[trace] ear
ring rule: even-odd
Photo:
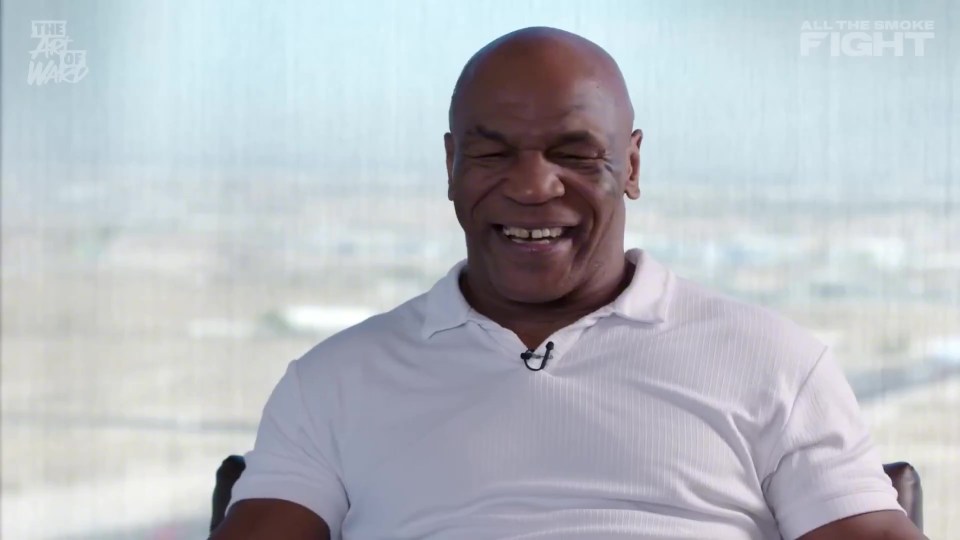
[[[447,194],[448,196],[448,200],[453,200],[453,171],[455,148],[455,142],[452,134],[448,132],[444,136],[444,143],[446,159],[446,164],[448,188]]]
[[[640,146],[642,142],[643,136],[642,130],[636,129],[631,135],[631,141],[629,151],[629,173],[625,187],[625,193],[630,199],[635,200],[640,197],[639,180],[640,154]]]

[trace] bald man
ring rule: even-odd
[[[233,490],[233,504],[215,540],[416,539],[797,539],[912,539],[922,537],[901,510],[857,410],[853,395],[829,349],[798,326],[764,309],[736,301],[681,278],[641,249],[624,250],[625,199],[638,199],[641,131],[633,129],[633,111],[622,75],[613,59],[595,44],[568,32],[534,27],[502,36],[471,57],[457,83],[450,109],[450,132],[444,136],[449,196],[465,236],[468,255],[426,294],[333,336],[291,364],[268,401],[247,469]]]

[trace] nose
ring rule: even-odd
[[[506,173],[503,190],[505,196],[522,205],[534,205],[543,204],[552,199],[563,197],[565,189],[557,168],[538,151],[527,150],[519,153]]]

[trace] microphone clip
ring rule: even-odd
[[[550,358],[551,353],[554,347],[552,340],[545,345],[545,353],[542,355],[535,353],[533,349],[529,349],[521,354],[520,356],[528,370],[533,371],[539,371],[545,368],[547,362]],[[538,368],[532,368],[528,361],[532,358],[542,359]]]

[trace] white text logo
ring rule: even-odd
[[[813,54],[825,54],[829,50],[829,55],[834,57],[841,56],[857,57],[868,56],[924,56],[926,41],[934,38],[934,22],[930,20],[874,21],[865,20],[857,21],[840,20],[836,21],[804,21],[801,26],[800,39],[800,56],[809,56]]]
[[[30,53],[30,62],[26,81],[30,85],[43,85],[51,82],[56,83],[76,83],[83,79],[88,73],[88,68],[86,64],[86,51],[68,49],[68,44],[72,42],[66,31],[66,21],[42,20],[31,22],[31,38],[39,40],[36,47]]]

